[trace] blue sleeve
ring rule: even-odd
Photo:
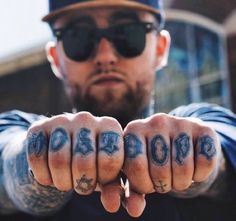
[[[31,114],[23,112],[16,110],[12,110],[14,111],[5,112],[0,114],[0,153],[4,145],[11,140],[15,133],[22,131],[26,131],[30,126],[32,123],[46,117],[34,114]]]
[[[221,143],[221,145],[226,157],[236,172],[236,115],[229,110],[225,108],[215,105],[203,103],[199,104],[195,103],[187,106],[180,106],[169,113],[173,115],[181,117],[195,117],[200,119],[207,123],[207,125],[211,126],[218,133]]]

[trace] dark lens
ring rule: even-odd
[[[71,59],[79,62],[87,60],[90,56],[94,48],[93,35],[93,33],[92,28],[86,27],[71,27],[63,34],[62,39],[64,50],[66,55]]]
[[[120,54],[125,57],[131,58],[139,55],[143,52],[145,45],[146,39],[146,35],[145,28],[142,24],[136,23],[132,24],[123,24],[116,27],[114,27],[115,31],[115,36],[113,40],[114,45],[119,54]]]

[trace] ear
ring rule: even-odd
[[[156,54],[157,52],[157,70],[161,69],[162,68],[167,65],[168,61],[169,50],[170,46],[171,39],[170,38],[169,32],[165,30],[162,30],[159,35],[158,38]]]
[[[64,77],[60,70],[59,61],[57,52],[56,47],[56,43],[51,41],[49,42],[48,42],[45,48],[48,61],[50,62],[52,70],[56,77],[60,79],[63,79]]]

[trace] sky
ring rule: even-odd
[[[47,13],[48,9],[48,5],[47,0],[0,0],[0,61],[12,55],[38,46],[43,45],[51,38],[51,33],[46,23],[41,22],[41,18]]]

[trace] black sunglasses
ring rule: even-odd
[[[137,56],[141,54],[145,48],[146,40],[146,34],[154,30],[158,30],[157,26],[152,23],[146,22],[136,22],[132,23],[127,23],[114,25],[110,27],[103,29],[97,28],[93,26],[85,25],[80,25],[80,26],[72,24],[60,29],[53,29],[53,33],[57,38],[58,41],[62,41],[64,50],[66,55],[71,59],[77,62],[87,61],[90,57],[96,48],[96,46],[101,39],[104,38],[108,39],[113,45],[117,52],[122,56],[128,58],[132,58]]]

